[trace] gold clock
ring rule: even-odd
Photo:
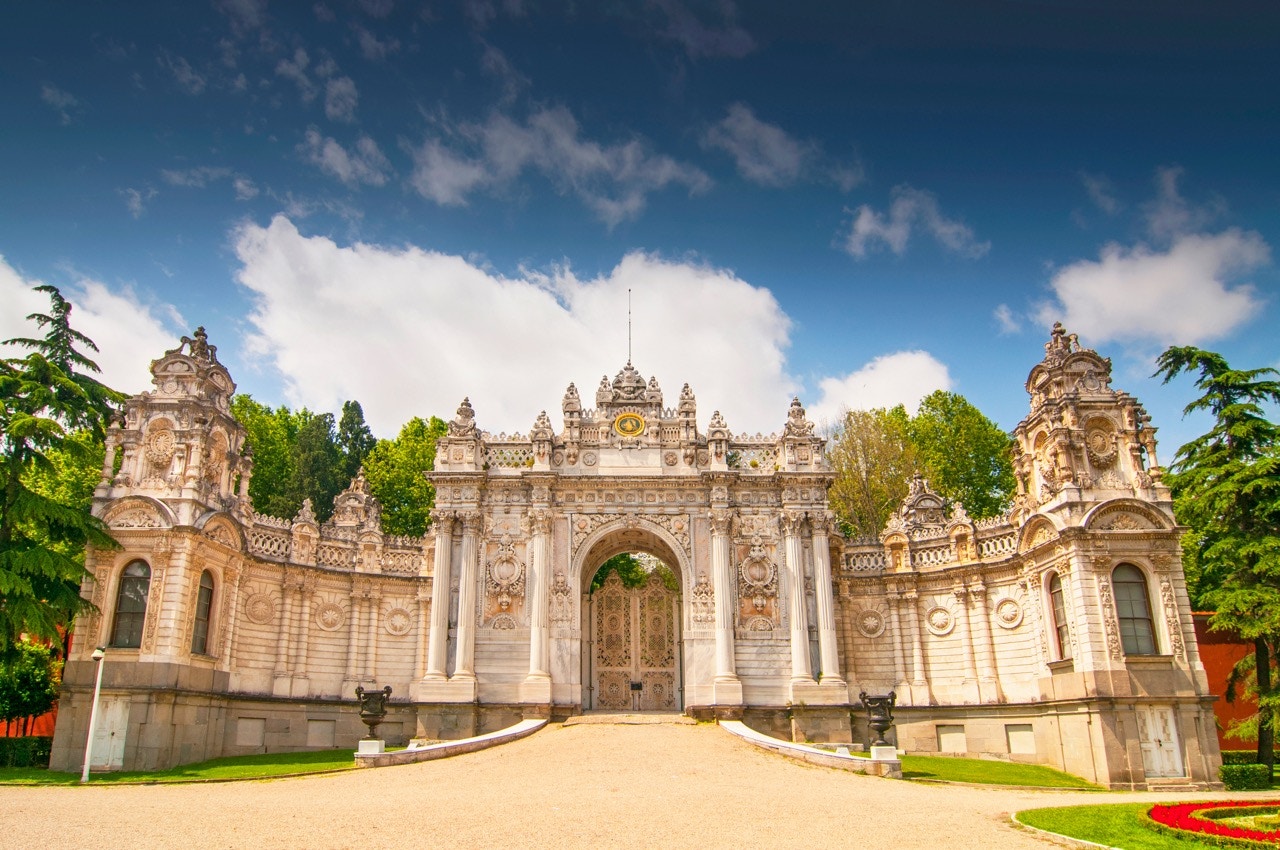
[[[635,413],[623,413],[615,418],[613,425],[615,432],[621,436],[626,437],[636,437],[641,435],[645,429],[645,422],[642,416]]]

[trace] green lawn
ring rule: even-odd
[[[903,755],[902,760],[904,779],[926,779],[968,783],[1100,790],[1096,786],[1079,777],[1044,766],[983,759],[937,756]]]
[[[309,752],[266,754],[221,758],[154,772],[93,773],[89,784],[174,783],[222,780],[267,778],[283,775],[327,772],[354,768],[353,749],[341,749]],[[28,768],[0,769],[0,784],[35,785],[73,785],[79,783],[80,774]]]
[[[1016,814],[1017,820],[1025,824],[1063,835],[1125,850],[1222,850],[1220,845],[1190,837],[1185,838],[1158,832],[1142,824],[1142,815],[1151,803],[1119,804],[1079,806],[1025,810]]]

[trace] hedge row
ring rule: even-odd
[[[1254,764],[1230,765],[1225,763],[1220,770],[1220,777],[1226,790],[1234,791],[1239,790],[1265,790],[1271,787],[1271,771],[1266,765]]]
[[[30,767],[47,768],[49,764],[53,737],[41,736],[27,736],[24,737],[0,738],[0,768],[25,768]]]
[[[1230,765],[1253,764],[1257,763],[1257,753],[1256,749],[1251,749],[1247,750],[1222,750],[1222,760],[1224,765]]]

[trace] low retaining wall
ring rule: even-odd
[[[524,720],[514,725],[498,731],[465,739],[442,742],[421,747],[383,753],[355,754],[356,767],[378,767],[427,761],[473,752],[517,740],[532,734],[545,726],[548,721],[540,718]]]
[[[901,760],[876,760],[832,752],[801,744],[785,741],[765,735],[750,728],[740,721],[722,720],[718,724],[727,731],[753,744],[788,757],[823,766],[883,777],[902,779]]]

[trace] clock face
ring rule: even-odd
[[[645,422],[643,418],[637,414],[633,413],[623,413],[616,418],[613,425],[615,431],[620,435],[626,437],[635,437],[641,435],[645,429]]]

